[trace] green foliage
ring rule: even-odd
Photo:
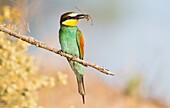
[[[131,79],[129,81],[125,90],[125,93],[130,96],[137,95],[138,92],[141,85],[141,80],[142,82],[141,77],[136,76]]]
[[[20,40],[15,40],[10,38],[5,34],[1,32],[0,33],[0,108],[38,108],[39,106],[37,105],[38,97],[37,90],[38,90],[44,87],[54,86],[54,79],[47,76],[42,76],[37,73],[38,71],[34,63],[34,59],[27,53],[27,49],[29,45],[29,44]],[[4,6],[3,8],[0,8],[1,11],[0,16],[0,24],[7,23],[5,22],[12,23],[15,25],[20,17],[15,15],[21,15],[21,10],[15,7]],[[13,26],[8,27],[14,29]]]

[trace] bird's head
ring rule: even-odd
[[[73,12],[68,12],[66,13],[65,13],[61,16],[60,21],[60,25],[71,26],[77,26],[78,20],[81,19],[85,19],[89,20],[89,15],[85,14],[80,14]]]

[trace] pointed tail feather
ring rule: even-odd
[[[79,75],[77,78],[78,88],[79,93],[82,95],[83,104],[85,104],[85,89],[84,84],[83,75]],[[78,79],[78,77],[79,77],[79,78]]]

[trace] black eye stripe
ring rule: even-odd
[[[62,21],[65,21],[69,19],[76,19],[78,17],[74,17],[68,16],[64,18],[62,18]]]

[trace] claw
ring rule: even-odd
[[[61,48],[59,51],[58,49],[58,53],[59,53],[63,52]]]
[[[86,67],[89,65],[82,64]]]
[[[79,56],[76,55],[72,57],[67,59],[69,60],[70,61],[71,61]]]

